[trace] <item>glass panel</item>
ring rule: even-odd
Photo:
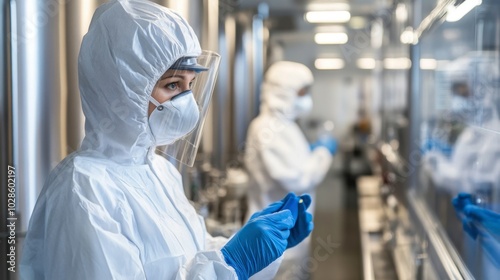
[[[429,206],[446,230],[450,239],[470,271],[476,279],[497,279],[500,271],[500,208],[500,1],[483,0],[481,5],[476,7],[457,21],[445,21],[420,39],[422,58],[420,62],[421,82],[422,121],[420,142],[423,154],[419,175],[419,192],[424,196]],[[464,2],[481,2],[481,1],[468,0]]]

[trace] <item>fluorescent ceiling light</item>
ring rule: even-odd
[[[314,39],[317,44],[346,44],[348,41],[348,35],[345,33],[337,33],[332,32],[332,33],[316,33]]]
[[[350,5],[347,3],[309,3],[307,6],[307,10],[310,11],[322,11],[329,10],[346,11],[350,10]]]
[[[313,23],[344,23],[349,21],[351,17],[351,16],[350,12],[346,11],[310,11],[306,13],[305,18],[308,22]]]
[[[358,68],[363,69],[375,69],[376,65],[376,63],[375,59],[371,58],[359,58],[356,63]]]
[[[363,29],[366,25],[367,21],[364,17],[358,16],[354,16],[356,17],[352,17],[349,22],[349,26],[353,29]]]
[[[399,5],[398,3],[396,10],[395,9],[396,19],[400,22],[406,22],[408,18],[408,12],[405,4],[401,3]]]
[[[482,0],[465,0],[463,3],[458,6],[451,4],[448,8],[446,19],[446,21],[451,22],[455,22],[459,20],[468,13],[474,8],[482,4]]]
[[[438,62],[434,59],[420,59],[420,69],[425,70],[435,70],[437,67]]]
[[[405,57],[400,57],[402,58],[388,58],[384,59],[384,67],[385,69],[398,70],[402,70],[409,69],[411,66],[411,60]]]
[[[316,59],[314,64],[316,69],[323,70],[331,70],[340,69],[344,68],[345,64],[344,60],[339,58],[319,58],[317,59]]]

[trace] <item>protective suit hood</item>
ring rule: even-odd
[[[152,92],[157,81],[180,57],[200,55],[201,50],[198,40],[193,30],[183,18],[169,9],[148,1],[116,0],[100,6],[92,19],[88,33],[83,37],[78,63],[80,89],[83,111],[86,118],[84,138],[81,149],[95,151],[105,157],[122,164],[143,164],[149,149],[155,145],[148,123],[148,97]]]
[[[261,112],[276,115],[282,115],[290,119],[295,119],[297,115],[294,109],[294,103],[297,98],[297,94],[303,87],[312,85],[314,79],[311,71],[304,65],[299,63],[287,61],[281,61],[275,63],[267,70],[262,88],[261,101]]]

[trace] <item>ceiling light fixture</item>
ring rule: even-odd
[[[351,17],[351,15],[349,11],[310,11],[305,14],[305,18],[308,22],[313,23],[344,23],[349,21]]]
[[[307,10],[310,11],[323,11],[327,10],[338,11],[349,11],[351,6],[347,3],[322,3],[312,2],[314,3],[309,3],[307,6]]]
[[[384,59],[384,67],[385,69],[394,70],[403,70],[410,69],[412,64],[410,59],[405,57],[401,57],[399,58],[388,58]]]
[[[375,59],[371,58],[359,58],[356,63],[357,67],[361,69],[371,70],[376,68],[376,63]]]
[[[422,58],[424,59],[420,59],[420,69],[425,70],[434,70],[437,68],[438,64],[438,63],[435,59],[425,58],[427,59]]]
[[[340,32],[332,32],[330,33],[316,33],[314,39],[317,44],[346,44],[348,41],[348,36],[346,33]]]
[[[349,27],[353,29],[361,29],[365,28],[366,24],[367,24],[367,20],[363,17],[359,16],[354,16],[353,18],[352,16],[349,22]]]
[[[316,69],[321,70],[336,70],[344,68],[345,64],[344,60],[339,58],[320,58],[316,59],[314,64]]]

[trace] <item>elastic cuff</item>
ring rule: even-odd
[[[246,280],[249,278],[247,274],[236,264],[229,255],[227,251],[222,248],[221,251],[222,254],[226,263],[234,269],[236,273],[239,280]]]

